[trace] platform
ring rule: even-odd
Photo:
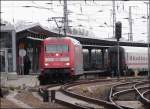
[[[20,87],[24,86],[31,87],[35,87],[39,85],[39,82],[37,77],[39,76],[37,75],[16,75],[18,76],[14,79],[8,79],[6,78],[1,81],[3,81],[3,85],[7,87]]]

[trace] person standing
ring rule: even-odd
[[[24,75],[28,75],[29,73],[30,68],[31,70],[31,62],[27,54],[24,58]]]

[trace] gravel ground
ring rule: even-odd
[[[56,109],[70,109],[66,107],[56,103],[48,102],[44,102],[38,99],[37,97],[33,96],[32,92],[26,91],[22,91],[16,95],[15,98],[21,101],[34,108],[41,108]]]
[[[1,109],[6,108],[13,109],[14,107],[14,109],[18,108],[22,108],[18,106],[17,105],[10,101],[5,98],[0,98],[0,103],[1,101],[0,108]]]
[[[115,82],[111,83],[113,82],[104,82],[106,83],[102,82],[98,82],[98,83],[85,84],[74,87],[68,90],[71,91],[72,91],[72,92],[80,94],[86,96],[98,99],[104,100],[108,100],[108,96],[110,91],[111,86],[115,84]]]

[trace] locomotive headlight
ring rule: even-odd
[[[64,64],[68,66],[71,64],[68,62],[66,63]]]
[[[59,54],[57,53],[54,55],[59,56]]]
[[[45,62],[45,66],[48,66],[50,64],[46,63]]]

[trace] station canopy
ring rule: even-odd
[[[30,38],[37,39],[35,38],[39,39],[38,38],[40,39],[44,39],[48,37],[57,37],[58,35],[58,33],[57,32],[51,31],[47,28],[42,26],[38,23],[30,25],[21,25],[16,27],[17,38],[26,38],[24,37],[28,38]]]
[[[37,40],[41,39],[41,40],[46,38],[49,37],[61,37],[65,35],[61,34],[59,36],[59,33],[55,31],[54,31],[42,26],[38,23],[30,25],[26,25],[18,26],[16,29],[17,39],[24,38],[29,38],[35,40],[33,39]],[[79,36],[68,34],[67,36],[77,39],[77,40],[81,42],[80,43],[86,47],[88,47],[88,48],[93,46],[93,44],[95,49],[95,46],[108,46],[106,47],[110,46],[114,46],[117,45],[117,41],[113,41],[101,39],[92,38],[92,37],[83,36],[77,35]],[[124,42],[120,41],[120,46],[126,46],[143,47],[147,47],[147,44],[146,43],[130,42]]]

